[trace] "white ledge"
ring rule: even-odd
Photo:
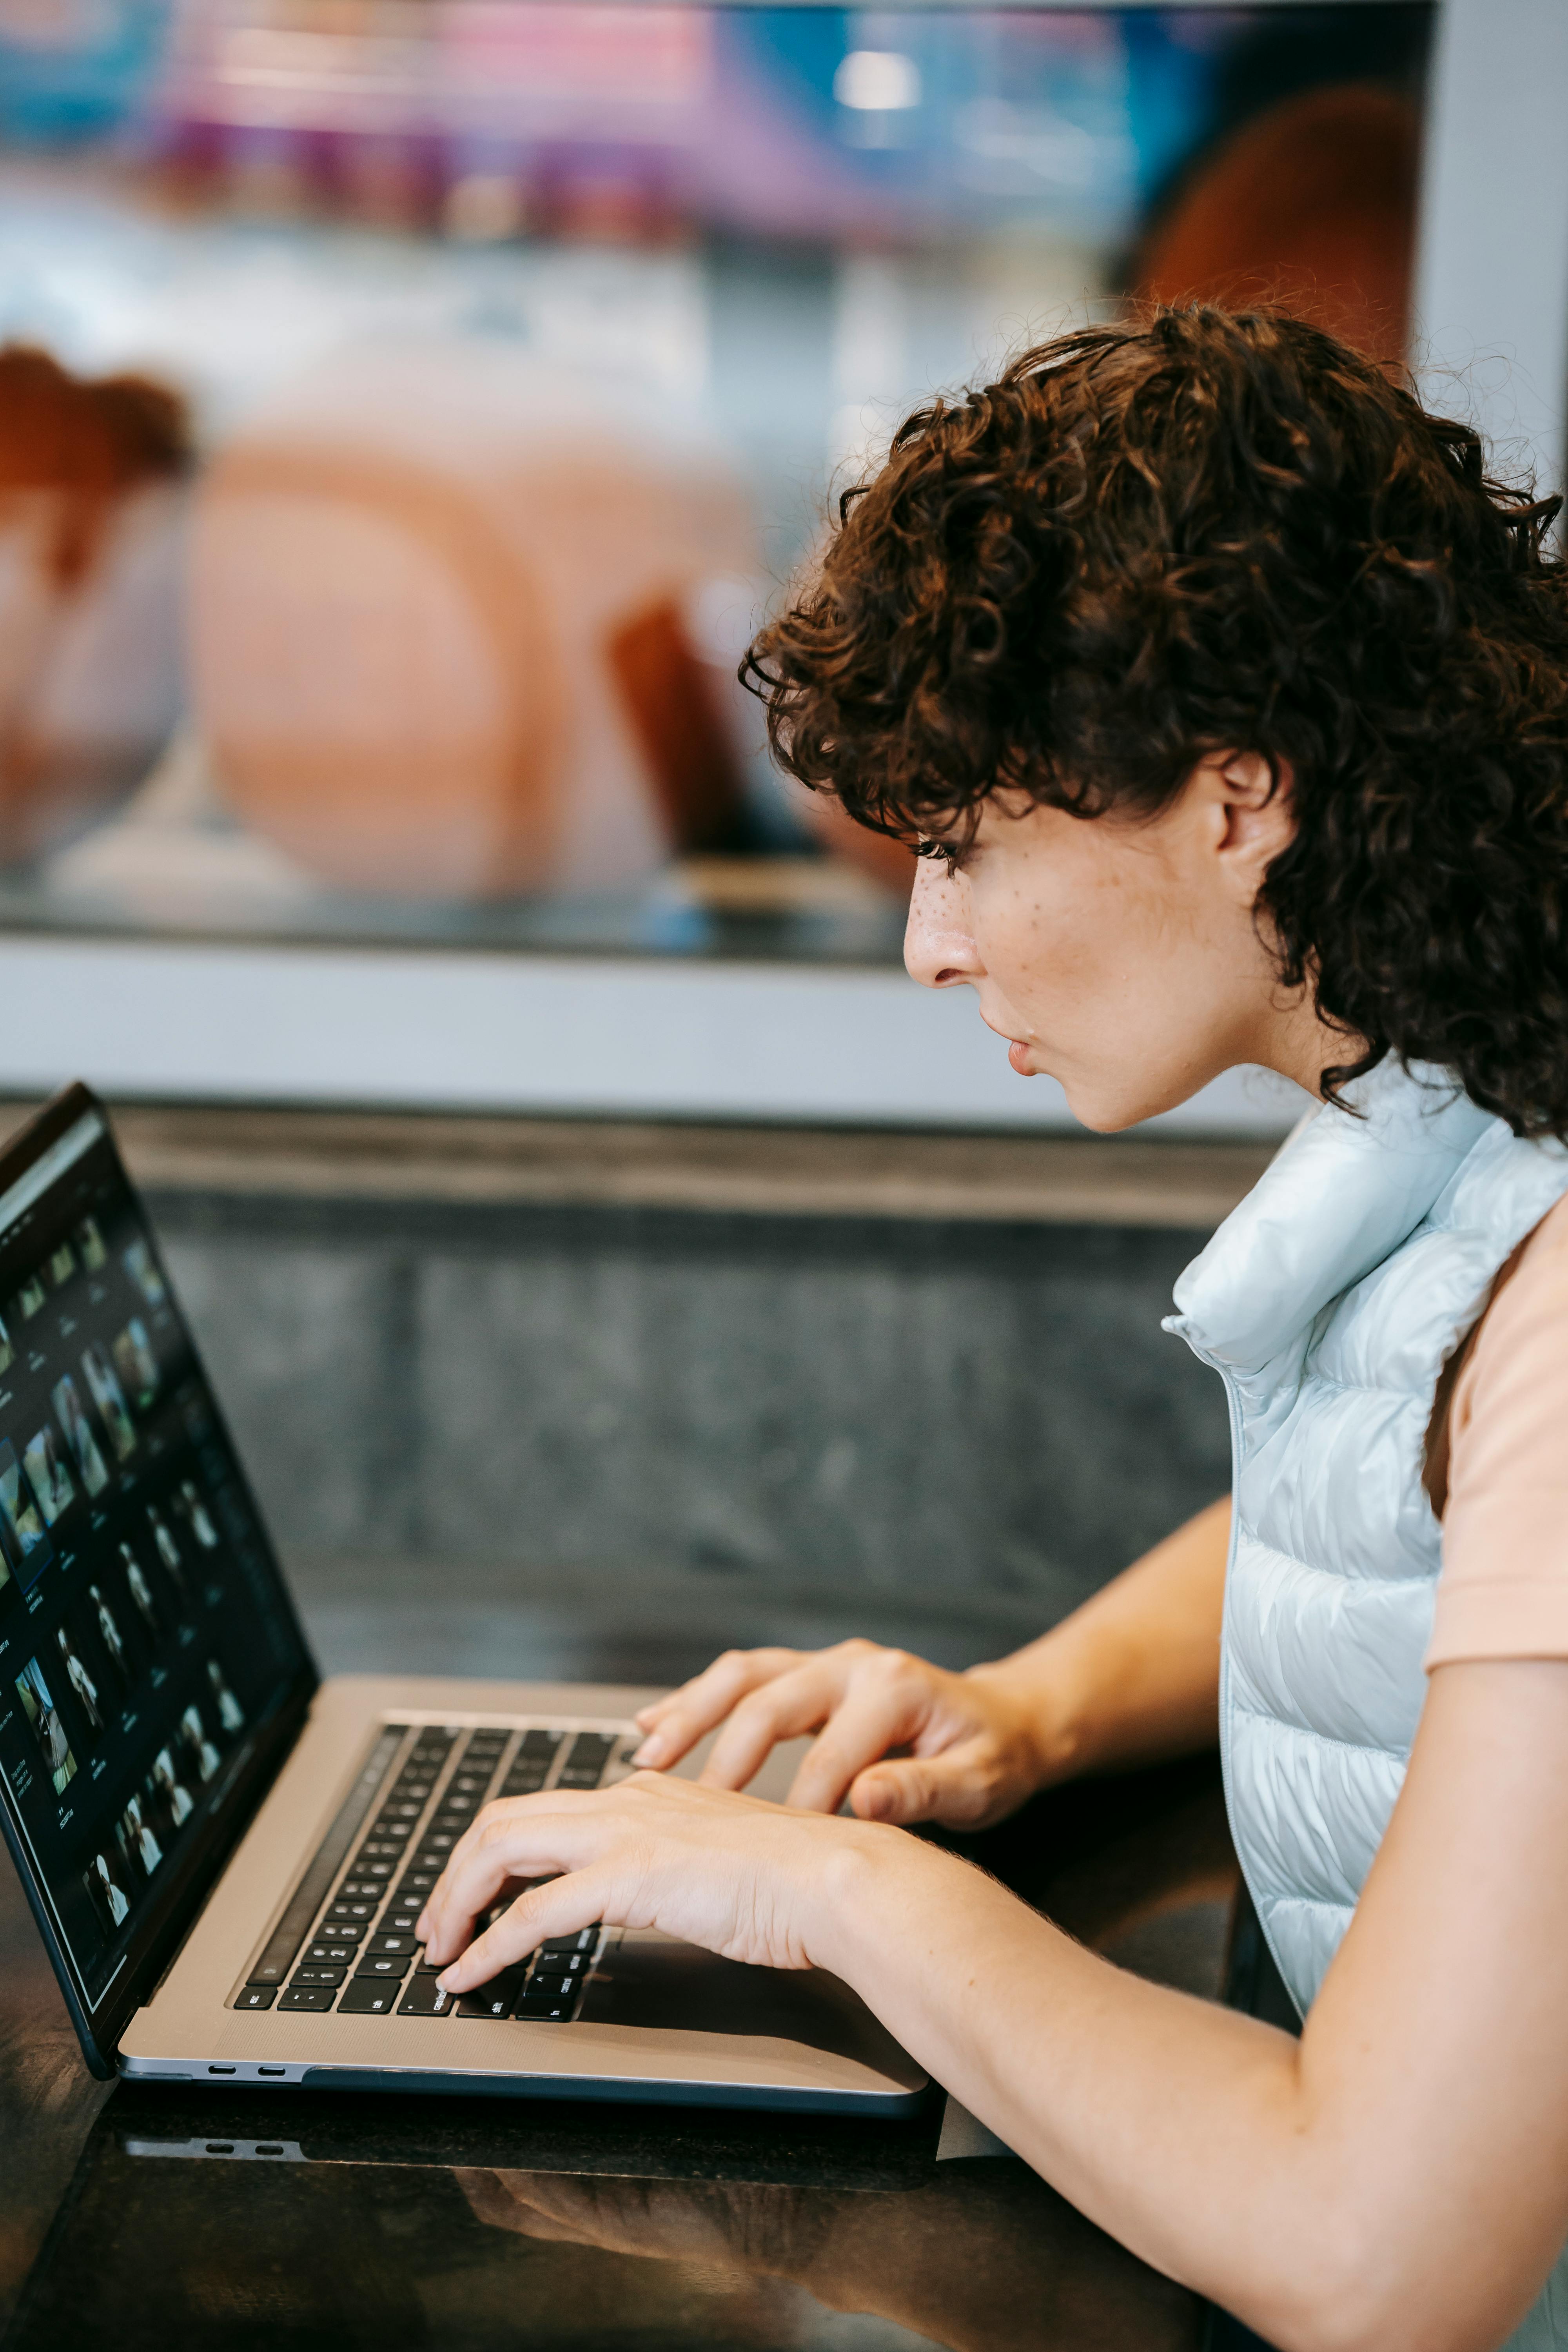
[[[665,959],[124,940],[15,933],[0,941],[0,992],[11,1015],[0,1032],[0,1090],[28,1096],[80,1076],[116,1099],[258,1103],[1081,1132],[1054,1080],[1017,1078],[1000,1042],[983,1028],[968,990],[930,994],[895,971]],[[1296,1087],[1258,1071],[1235,1071],[1137,1132],[1263,1138],[1284,1133],[1306,1100]]]

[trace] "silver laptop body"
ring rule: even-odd
[[[462,2002],[443,1995],[412,1934],[423,1898],[469,1818],[494,1797],[605,1784],[627,1769],[634,1709],[654,1694],[620,1688],[347,1675],[320,1682],[272,1549],[100,1104],[79,1086],[60,1095],[0,1155],[0,1818],[93,2072],[218,2086],[425,2090],[898,2113],[921,2103],[928,2082],[847,1986],[819,1973],[746,1969],[652,1933],[595,1929],[556,1942]],[[753,1790],[781,1795],[792,1761],[781,1752]]]

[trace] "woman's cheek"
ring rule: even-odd
[[[1063,1013],[1093,993],[1093,942],[1080,936],[1081,919],[1069,907],[1058,909],[1010,892],[999,906],[975,909],[975,933],[986,971],[1002,995],[1029,1030],[1044,1035],[1058,1024]]]

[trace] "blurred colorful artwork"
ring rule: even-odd
[[[0,516],[0,617],[44,648],[0,695],[0,918],[59,924],[691,949],[741,934],[789,933],[806,953],[896,953],[902,852],[846,834],[783,788],[732,670],[755,620],[819,539],[833,492],[869,466],[910,406],[976,378],[1026,341],[1139,295],[1279,294],[1389,359],[1405,341],[1431,0],[1170,8],[715,6],[602,0],[0,0],[0,340],[37,344],[93,387],[146,371],[186,404],[197,461],[193,496],[173,462],[138,477],[81,587],[58,588]],[[767,894],[719,870],[733,856],[778,861],[778,905],[816,908],[806,922],[754,914]],[[813,885],[848,855],[871,877],[860,898]],[[375,429],[347,448],[344,386]]]

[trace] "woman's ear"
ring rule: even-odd
[[[1203,760],[1193,776],[1206,807],[1208,835],[1227,887],[1249,906],[1255,901],[1269,866],[1289,846],[1295,830],[1291,773],[1284,764],[1273,766],[1258,752],[1218,752]]]

